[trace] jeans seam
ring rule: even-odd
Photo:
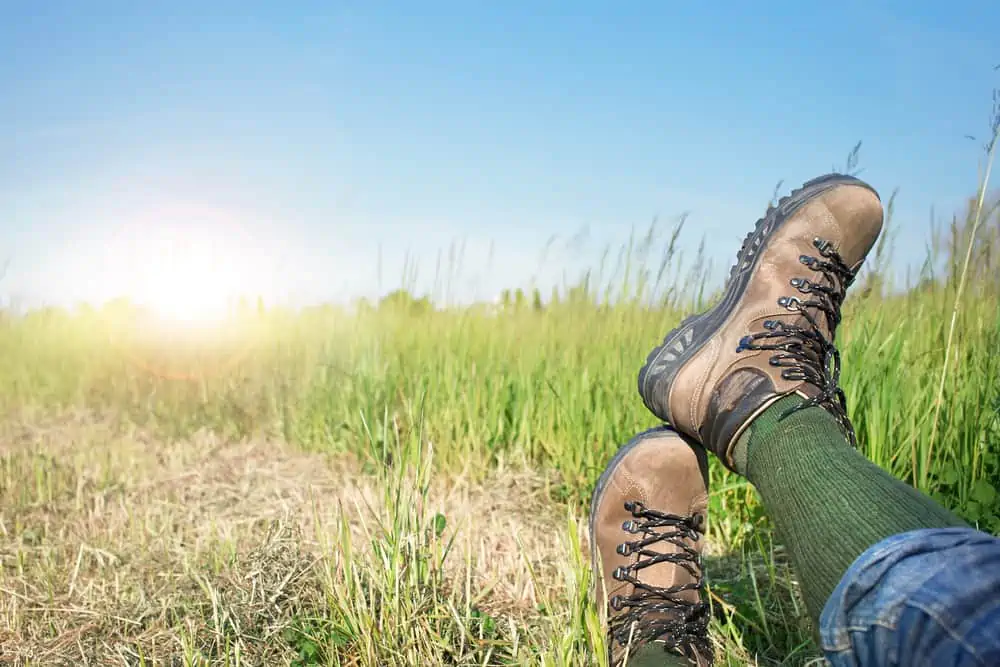
[[[863,625],[847,625],[844,629],[848,632],[866,632],[873,628],[878,627],[895,632],[898,628],[896,623],[887,623],[879,620],[876,620]]]
[[[961,633],[956,630],[950,622],[946,622],[936,611],[920,603],[910,602],[906,602],[907,606],[926,615],[936,623],[949,636],[966,650],[969,655],[973,656],[977,663],[985,666],[985,663],[973,646],[968,644]]]
[[[828,646],[825,641],[821,643],[820,649],[833,653],[842,653],[854,650],[854,643],[851,638],[851,633],[868,633],[876,627],[895,632],[898,628],[897,624],[902,613],[893,615],[895,620],[889,621],[885,621],[878,619],[873,620],[864,624],[844,624],[838,628],[834,647]]]

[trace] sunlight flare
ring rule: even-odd
[[[251,240],[246,231],[225,215],[211,211],[171,211],[159,211],[131,227],[122,237],[121,258],[129,263],[132,283],[124,287],[129,299],[146,310],[153,322],[160,326],[174,329],[195,330],[214,327],[225,321],[239,297],[252,296],[250,288],[260,286],[260,262],[255,260]]]

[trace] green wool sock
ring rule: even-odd
[[[782,399],[757,418],[737,444],[734,454],[737,468],[758,490],[796,571],[808,610],[816,623],[829,596],[853,561],[871,546],[887,537],[915,529],[968,525],[934,501],[875,465],[850,445],[832,415],[820,407],[810,407],[796,412],[781,420],[783,413],[803,400],[794,395]]]

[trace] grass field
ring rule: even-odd
[[[224,331],[194,339],[141,337],[124,309],[6,315],[0,323],[0,659],[10,664],[356,665],[601,665],[603,641],[586,561],[586,506],[593,483],[617,445],[655,422],[636,397],[635,376],[649,348],[686,314],[707,302],[698,262],[678,273],[671,235],[646,254],[624,250],[618,271],[563,291],[558,301],[514,300],[498,312],[485,307],[438,309],[400,295],[356,312],[329,307],[300,312],[249,309]],[[966,281],[958,291],[971,225],[961,220],[937,244],[917,289],[892,292],[879,283],[887,248],[881,249],[849,297],[839,341],[844,367],[842,379],[863,450],[879,465],[928,492],[987,531],[1000,532],[1000,273],[1000,217],[987,213],[978,229]],[[721,664],[805,664],[818,657],[787,561],[753,490],[713,462],[708,573]],[[952,311],[958,305],[956,327],[948,345]],[[613,285],[612,299],[595,285]]]

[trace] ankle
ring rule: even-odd
[[[763,450],[780,440],[777,435],[797,430],[807,430],[812,437],[802,439],[803,445],[809,447],[850,447],[850,443],[844,435],[837,419],[822,407],[814,406],[791,412],[806,401],[802,397],[792,394],[782,398],[770,406],[749,424],[734,446],[732,455],[735,468],[740,475],[749,478],[754,464],[764,464],[769,458]]]

